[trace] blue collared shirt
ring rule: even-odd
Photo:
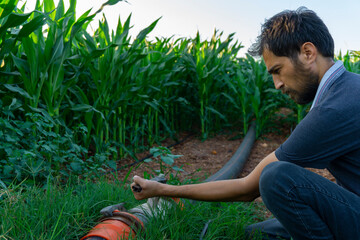
[[[321,80],[311,107],[311,109],[316,106],[318,102],[322,99],[322,97],[324,94],[336,79],[344,72],[345,72],[345,68],[342,61],[338,60],[339,61],[336,61],[334,65],[326,72]]]
[[[288,138],[275,152],[276,157],[281,161],[285,161],[293,163],[303,167],[320,168],[327,168],[336,179],[338,184],[348,190],[360,196],[360,89],[360,75],[346,71],[342,62],[338,61],[328,70],[321,81],[314,100],[312,109],[296,127]]]

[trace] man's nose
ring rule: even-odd
[[[284,84],[282,81],[275,76],[273,76],[273,79],[274,85],[276,89],[280,89]]]

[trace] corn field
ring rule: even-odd
[[[169,137],[176,139],[179,132],[184,131],[198,130],[204,140],[212,133],[225,128],[240,127],[245,135],[251,121],[256,121],[258,137],[274,113],[282,106],[290,106],[288,99],[275,90],[262,60],[256,60],[250,56],[238,57],[242,45],[233,39],[234,33],[224,38],[222,32],[215,30],[211,40],[201,40],[199,32],[194,38],[157,38],[151,41],[146,38],[155,27],[159,19],[152,23],[135,37],[130,36],[131,14],[124,22],[119,17],[116,29],[110,29],[105,14],[93,34],[88,29],[88,25],[103,8],[115,4],[120,4],[121,0],[108,0],[95,14],[90,14],[90,10],[77,18],[75,10],[77,0],[70,0],[67,10],[62,0],[55,6],[53,0],[37,1],[35,9],[28,13],[24,13],[25,5],[19,7],[18,0],[3,0],[0,5],[0,127],[0,137],[2,144],[0,148],[0,176],[3,181],[12,179],[37,181],[49,175],[56,176],[82,174],[91,170],[97,171],[106,167],[116,167],[115,161],[127,155],[134,157],[136,152],[145,150]],[[339,56],[352,71],[360,71],[357,52],[352,55]]]

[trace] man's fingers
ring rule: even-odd
[[[142,188],[139,184],[135,184],[133,185],[132,186],[132,191],[135,192],[141,192]]]
[[[141,180],[142,180],[139,176],[135,175],[133,178],[133,183],[131,185],[132,191],[135,192],[141,192],[142,188],[140,184]]]

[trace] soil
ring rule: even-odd
[[[180,180],[193,179],[200,181],[204,180],[215,173],[223,167],[236,151],[242,142],[242,137],[238,138],[239,132],[223,132],[204,141],[201,140],[198,135],[187,136],[187,133],[183,133],[183,138],[187,137],[183,142],[170,148],[172,154],[179,155],[183,155],[179,158],[175,159],[175,165],[185,170],[177,175]],[[284,121],[278,121],[278,126],[274,126],[255,141],[249,157],[239,177],[243,177],[249,174],[263,158],[276,149],[287,139],[291,132],[291,126],[282,123]],[[133,167],[128,178],[131,179],[135,175],[144,176],[144,172],[154,174],[153,169],[160,169],[160,165],[156,160],[149,163],[144,163]],[[312,171],[333,181],[336,179],[326,170],[310,169]],[[255,199],[255,204],[259,204],[266,219],[272,214],[267,211],[262,204],[261,198]],[[130,169],[124,169],[118,173],[118,177],[123,180]],[[135,160],[129,159],[122,160],[121,165],[129,164]],[[138,159],[141,159],[150,153],[146,153],[138,154]],[[170,140],[161,145],[168,146],[174,142]]]

